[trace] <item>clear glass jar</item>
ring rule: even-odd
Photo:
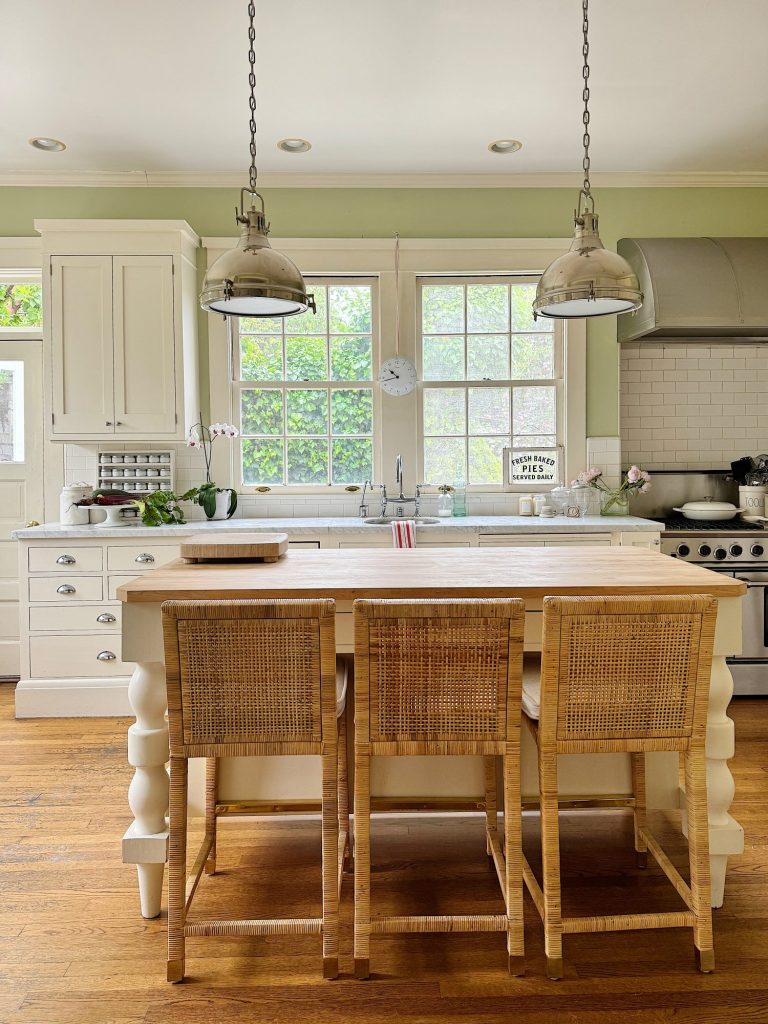
[[[552,489],[550,493],[550,503],[555,510],[555,515],[565,515],[566,510],[570,499],[570,489],[564,486],[559,486]]]
[[[449,517],[453,515],[454,507],[453,498],[451,492],[447,490],[441,490],[438,497],[437,508],[437,513],[438,517]]]
[[[466,482],[462,480],[453,482],[453,517],[463,517],[467,515],[466,498]]]
[[[588,515],[592,499],[592,488],[585,484],[578,484],[571,488],[570,494],[569,505],[578,507],[580,516],[584,516]]]

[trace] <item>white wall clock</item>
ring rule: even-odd
[[[398,356],[388,359],[382,363],[379,371],[378,380],[382,388],[387,394],[397,397],[401,397],[413,391],[417,381],[417,374],[415,365],[407,359]]]

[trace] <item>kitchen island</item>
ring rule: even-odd
[[[388,550],[292,549],[278,563],[221,565],[174,562],[120,586],[116,595],[123,603],[123,657],[136,663],[128,694],[137,720],[128,732],[128,757],[136,771],[127,796],[135,819],[123,840],[123,861],[137,864],[142,914],[148,918],[159,914],[167,846],[168,758],[164,661],[160,607],[163,600],[327,597],[337,601],[337,651],[343,655],[353,651],[352,602],[358,598],[522,597],[526,604],[525,650],[540,650],[542,597],[549,595],[709,593],[719,599],[706,738],[713,905],[722,905],[728,856],[743,850],[743,830],[728,813],[735,791],[727,762],[734,752],[733,724],[726,714],[733,682],[725,658],[739,651],[741,632],[741,598],[746,588],[740,581],[641,548],[581,546],[577,548],[522,547]],[[381,758],[371,778],[376,795],[425,800],[479,796],[482,791],[481,759]],[[221,772],[221,798],[286,801],[317,797],[320,781],[309,778],[307,760],[242,758],[230,759]],[[630,793],[628,755],[566,755],[561,758],[561,795],[567,800]],[[648,754],[648,798],[650,807],[681,808],[676,754]],[[523,796],[536,795],[535,759],[530,746],[523,750]],[[200,772],[192,778],[191,793],[200,788]]]
[[[19,543],[19,682],[15,691],[16,717],[79,717],[129,714],[128,685],[134,666],[121,652],[121,606],[115,590],[138,574],[150,573],[179,556],[181,540],[199,532],[215,537],[246,532],[286,532],[291,550],[392,548],[392,526],[369,524],[354,516],[328,518],[234,519],[146,527],[136,520],[122,526],[45,524],[16,531],[13,536]],[[417,546],[435,548],[526,546],[630,545],[659,548],[660,524],[632,516],[588,516],[583,518],[519,516],[471,516],[446,518],[416,525]]]

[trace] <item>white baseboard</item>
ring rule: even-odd
[[[15,696],[16,718],[115,717],[133,717],[128,698],[129,677],[116,677],[106,679],[72,678],[21,679],[16,687]]]

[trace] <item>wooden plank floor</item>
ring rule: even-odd
[[[0,688],[0,1017],[2,1024],[197,1024],[305,1021],[364,1024],[393,1021],[546,1024],[732,1024],[768,1021],[768,701],[735,701],[738,754],[732,765],[738,788],[734,812],[748,833],[746,854],[732,861],[724,909],[715,913],[716,974],[702,977],[694,968],[689,932],[675,931],[568,937],[565,942],[567,978],[553,983],[543,978],[542,933],[535,911],[527,901],[528,974],[520,980],[506,976],[503,938],[493,935],[374,937],[372,952],[373,981],[351,980],[351,879],[344,881],[341,980],[324,983],[319,976],[320,946],[316,937],[188,940],[188,982],[172,987],[165,982],[165,916],[148,923],[139,917],[133,869],[119,862],[119,841],[129,819],[124,793],[131,773],[126,762],[126,721],[113,719],[13,720],[13,686]],[[374,826],[374,907],[390,913],[489,912],[501,907],[492,872],[487,867],[480,818],[408,818],[378,820]],[[225,822],[220,839],[220,875],[202,880],[197,905],[201,913],[261,916],[318,913],[320,831],[315,821]],[[623,811],[563,815],[565,912],[584,913],[678,907],[677,898],[657,868],[635,870],[629,817]],[[685,861],[685,848],[673,823],[662,825],[677,864]],[[537,817],[526,816],[526,849],[535,858]]]

